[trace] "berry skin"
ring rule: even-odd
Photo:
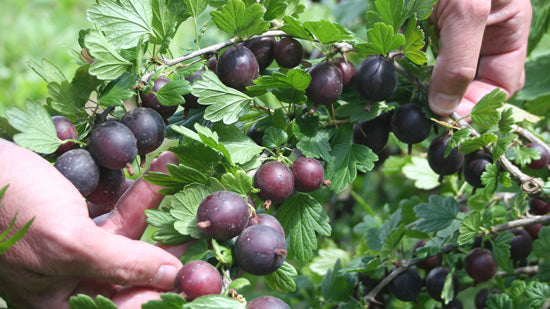
[[[420,106],[413,103],[409,103],[400,106],[394,110],[391,120],[391,128],[396,137],[402,142],[410,145],[418,143],[427,138],[431,130],[431,121],[425,117]]]
[[[385,114],[383,114],[373,119],[365,122],[360,123],[358,126],[354,126],[354,143],[364,145],[370,148],[376,153],[379,153],[384,147],[387,144],[389,136],[389,126]]]
[[[245,229],[239,236],[235,244],[234,251],[236,261],[240,268],[249,273],[255,275],[265,275],[275,272],[283,263],[287,254],[285,240],[277,230],[265,225],[253,225]]]
[[[260,213],[262,214],[257,214],[251,218],[250,218],[247,228],[248,226],[259,225],[265,225],[273,228],[276,230],[285,238],[285,233],[283,228],[279,221],[274,217],[271,215],[264,213]]]
[[[182,106],[187,109],[188,108],[199,108],[203,105],[198,104],[198,97],[197,97],[190,93],[187,94],[183,96],[185,101],[185,102]],[[188,82],[192,84],[194,81],[201,78],[204,71],[204,69],[203,69],[196,71],[193,76],[186,76],[185,78]]]
[[[245,46],[239,45],[241,46],[234,46],[230,47],[224,51],[218,60],[216,71],[219,78],[226,86],[231,87],[240,91],[246,91],[246,87],[253,85],[253,81],[259,76],[259,67],[258,62],[252,51]]]
[[[122,119],[122,123],[130,129],[136,138],[138,154],[142,156],[155,150],[161,145],[164,140],[166,127],[161,115],[153,109],[140,107],[127,112]]]
[[[532,239],[528,232],[523,229],[513,229],[509,231],[515,235],[510,244],[510,256],[513,261],[517,262],[522,260],[526,258],[531,253],[532,249]]]
[[[387,58],[378,55],[367,58],[363,61],[359,67],[355,75],[355,82],[360,95],[370,101],[376,102],[385,100],[393,95],[397,87],[397,72],[393,63]]]
[[[529,201],[529,210],[532,214],[537,215],[545,215],[550,212],[550,204],[547,203],[543,200],[542,200],[535,198],[530,198]]]
[[[437,254],[437,255],[425,258],[417,263],[417,266],[423,269],[428,272],[432,269],[441,265],[442,261],[442,256],[441,254]],[[416,250],[420,248],[425,246],[426,242],[423,240],[418,240],[414,246],[413,249],[413,257],[416,257]]]
[[[130,129],[123,124],[115,120],[109,120],[96,126],[91,132],[89,142],[89,148],[92,155],[97,161],[99,165],[111,169],[118,170],[128,166],[134,160],[138,153],[137,142],[135,137]]]
[[[304,192],[312,192],[316,190],[323,184],[324,178],[324,168],[318,160],[311,158],[301,157],[294,161],[292,168],[292,172],[294,176],[294,187],[297,191]]]
[[[271,161],[261,165],[254,177],[254,186],[260,189],[258,196],[265,201],[269,200],[273,203],[280,203],[287,199],[292,194],[294,187],[294,176],[291,170],[287,166],[280,162],[276,161]]]
[[[343,84],[342,75],[339,69],[335,65],[328,62],[322,62],[315,65],[310,71],[311,81],[306,91],[307,97],[317,105],[328,105],[334,103],[341,95],[343,88]]]
[[[87,195],[94,190],[98,183],[100,175],[99,169],[93,158],[87,150],[81,149],[74,149],[66,152],[57,158],[56,162],[54,165],[78,190],[83,196]]]
[[[294,39],[289,37],[285,37],[276,42],[274,49],[274,57],[277,63],[280,67],[287,68],[293,68],[299,65],[302,59],[303,55],[303,47],[300,42]]]
[[[429,295],[434,299],[438,301],[442,301],[441,294],[447,276],[450,272],[450,269],[445,267],[436,267],[430,271],[426,277],[425,282],[426,288]],[[454,293],[455,297],[459,289],[459,282],[458,278],[454,272],[452,277]]]
[[[191,301],[201,296],[215,294],[220,294],[222,290],[222,277],[216,268],[207,262],[199,260],[195,260],[187,263],[179,270],[176,276],[175,285],[176,290],[188,301]]]
[[[466,256],[464,262],[464,266],[467,274],[477,282],[484,282],[494,277],[496,273],[498,268],[495,260],[490,250],[478,248],[473,248]]]
[[[286,303],[280,299],[272,296],[263,296],[255,299],[249,302],[246,307],[248,309],[290,309],[290,306]]]
[[[52,120],[54,123],[56,129],[56,133],[58,138],[63,141],[69,139],[78,140],[78,133],[72,121],[64,116],[53,116]],[[58,148],[55,152],[56,155],[59,156],[75,147],[75,142],[66,142],[58,147]]]
[[[540,158],[538,159],[532,160],[529,164],[525,165],[531,169],[532,169],[536,170],[544,168],[547,164],[550,157],[550,156],[546,148],[539,144],[535,143],[531,143],[525,146],[528,148],[532,148],[538,150],[540,153]]]
[[[481,180],[481,176],[485,170],[486,165],[492,163],[492,160],[490,155],[483,151],[479,151],[474,153],[470,154],[465,158],[463,170],[464,179],[471,185],[475,188],[480,188],[484,187]]]
[[[151,90],[148,94],[144,94],[140,91],[140,97],[142,101],[142,106],[154,109],[156,111],[161,115],[164,120],[166,120],[175,113],[177,109],[177,105],[171,106],[162,105],[159,101],[155,94],[163,87],[172,81],[168,78],[163,76],[159,76],[154,82],[153,86]]]
[[[535,240],[539,238],[539,233],[542,227],[542,224],[534,224],[526,226],[524,228],[529,234],[533,240]]]
[[[444,135],[436,138],[432,141],[429,147],[427,154],[428,162],[433,171],[442,176],[450,175],[455,173],[462,167],[464,160],[464,155],[458,151],[458,147],[453,148],[448,156],[445,157],[445,150],[450,139],[449,135]]]
[[[410,268],[404,272],[397,276],[390,284],[390,290],[393,295],[397,298],[401,300],[406,302],[415,300],[421,292],[423,285],[423,283],[416,269]]]
[[[332,62],[333,62],[340,71],[342,76],[343,86],[344,88],[347,87],[353,83],[355,74],[356,71],[354,66],[351,62],[347,61],[343,58],[339,57],[340,58],[334,58]]]
[[[99,180],[97,185],[93,191],[85,196],[87,200],[93,203],[100,204],[110,204],[115,202],[122,195],[124,187],[125,181],[125,176],[123,170],[113,170],[101,167],[99,169],[100,173]]]
[[[205,235],[220,241],[228,240],[240,234],[248,224],[250,215],[249,207],[246,201],[238,194],[230,191],[218,191],[210,195],[201,202],[197,211],[197,219],[198,225]]]
[[[255,56],[257,60],[259,66],[259,70],[262,71],[266,69],[273,62],[274,58],[274,47],[276,43],[274,38],[270,37],[261,37],[245,41],[243,45],[251,50]]]

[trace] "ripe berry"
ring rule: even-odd
[[[343,58],[339,57],[340,58],[334,58],[332,61],[340,71],[342,76],[343,86],[344,87],[346,87],[350,85],[353,81],[355,74],[356,71],[354,66],[351,62],[347,61]]]
[[[77,189],[84,196],[92,192],[98,183],[100,174],[99,169],[93,158],[87,150],[81,149],[74,149],[66,152],[58,157],[54,165]]]
[[[130,129],[136,138],[138,153],[142,158],[142,163],[145,163],[145,155],[157,149],[162,144],[164,140],[166,127],[163,119],[161,115],[153,109],[140,107],[129,111],[122,117],[122,123]]]
[[[473,248],[466,256],[464,262],[464,266],[467,274],[477,282],[484,282],[494,277],[496,273],[498,268],[495,260],[490,250],[478,248]]]
[[[410,145],[418,143],[427,138],[431,130],[431,121],[425,117],[420,106],[413,103],[409,103],[400,106],[394,110],[391,120],[391,128],[396,137],[402,142]]]
[[[238,265],[245,271],[254,275],[267,275],[277,270],[283,263],[287,255],[285,239],[277,230],[265,225],[255,225],[246,228],[238,237],[234,248],[235,258]]]
[[[485,170],[486,165],[492,163],[491,157],[483,151],[482,151],[467,155],[465,159],[463,171],[464,179],[471,185],[475,188],[480,188],[484,187],[481,180],[481,176]]]
[[[93,203],[100,204],[111,204],[118,200],[118,198],[122,195],[124,187],[125,181],[125,176],[123,170],[113,170],[101,167],[99,169],[100,174],[98,183],[94,190],[90,193],[85,196],[87,200]]]
[[[89,140],[89,146],[90,152],[100,165],[107,168],[117,170],[125,167],[129,167],[131,162],[134,160],[138,152],[136,139],[130,129],[123,124],[115,120],[109,120],[96,126],[91,132]]]
[[[274,49],[274,57],[277,63],[280,67],[287,68],[293,68],[299,65],[302,59],[303,55],[303,48],[300,42],[294,39],[289,37],[285,37],[276,42]]]
[[[68,139],[77,140],[78,138],[78,133],[72,121],[64,116],[53,116],[52,119],[54,123],[56,129],[56,133],[58,138],[63,141]],[[66,142],[58,147],[58,148],[54,153],[59,156],[64,153],[74,148],[75,144],[74,142]]]
[[[425,284],[427,289],[428,294],[434,299],[438,301],[442,301],[441,294],[447,276],[450,272],[450,269],[445,267],[436,267],[429,272],[425,280]],[[454,295],[455,297],[459,289],[459,282],[458,278],[454,272],[452,276]]]
[[[248,224],[250,215],[249,207],[246,201],[238,194],[230,191],[219,191],[211,194],[200,203],[197,212],[197,217],[198,227],[209,237],[222,241],[230,239],[240,234]]]
[[[535,240],[539,238],[539,233],[542,227],[542,224],[534,224],[526,226],[524,228],[529,234],[533,240]]]
[[[262,71],[266,69],[273,62],[274,58],[274,53],[275,39],[271,37],[262,37],[244,41],[243,45],[251,50],[255,56],[257,60],[259,66],[259,70]]]
[[[142,101],[142,106],[145,107],[151,108],[158,112],[162,117],[165,121],[167,119],[175,113],[177,109],[177,105],[171,106],[162,105],[155,94],[163,87],[172,81],[168,78],[163,76],[159,76],[154,82],[151,92],[147,94],[140,92],[140,97]]]
[[[216,268],[207,262],[199,260],[195,260],[187,263],[179,270],[176,276],[175,285],[176,290],[188,301],[190,301],[201,296],[215,294],[220,294],[222,290],[222,277]]]
[[[304,192],[312,192],[316,190],[323,184],[324,178],[324,168],[318,160],[312,158],[300,157],[293,162],[292,168],[292,172],[294,176],[294,187],[297,191]]]
[[[314,66],[309,73],[311,76],[311,81],[306,91],[307,97],[317,105],[328,105],[333,103],[338,99],[342,92],[343,86],[342,75],[339,69],[333,64],[326,62],[321,62]]]
[[[276,230],[285,238],[285,233],[283,228],[279,221],[274,217],[271,215],[264,213],[259,213],[261,214],[257,214],[251,218],[250,218],[249,222],[247,226],[260,225],[265,225],[273,228]]]
[[[442,262],[442,256],[441,254],[437,254],[437,255],[425,258],[417,263],[417,266],[425,270],[425,271],[429,271],[434,268],[440,266]],[[426,242],[423,240],[418,240],[413,248],[413,257],[416,257],[416,251],[417,249],[425,246]]]
[[[476,309],[484,309],[489,296],[489,289],[487,288],[483,288],[476,294],[475,299],[475,303]],[[490,294],[500,294],[501,292],[497,289],[492,289]]]
[[[358,144],[362,144],[370,148],[376,153],[379,153],[384,147],[387,144],[389,136],[389,126],[387,122],[387,119],[384,114],[365,122],[361,122],[358,126],[354,126],[354,143]]]
[[[550,212],[550,204],[547,203],[543,200],[535,198],[530,198],[529,201],[529,210],[532,214],[537,215],[545,215]]]
[[[355,75],[355,81],[359,94],[368,100],[376,102],[384,100],[393,95],[397,87],[397,72],[393,63],[388,59],[379,55],[366,58],[360,65]]]
[[[462,167],[464,160],[464,154],[458,151],[458,147],[454,147],[451,151],[448,156],[445,156],[445,150],[450,139],[449,135],[444,135],[436,138],[432,141],[428,149],[427,156],[428,162],[432,170],[438,174],[442,176],[450,175],[455,173]]]
[[[187,109],[188,108],[200,108],[201,106],[198,102],[198,97],[197,97],[190,93],[187,94],[183,96],[185,101],[185,102],[182,106]],[[192,84],[194,81],[201,78],[204,71],[204,69],[199,69],[201,70],[196,71],[193,76],[186,76],[185,78],[188,82]]]
[[[406,302],[415,300],[421,292],[423,285],[423,283],[419,275],[417,270],[413,268],[409,268],[404,272],[397,276],[390,284],[390,290],[393,295],[397,298],[401,300]]]
[[[254,186],[259,189],[258,195],[261,199],[266,201],[269,200],[273,203],[279,203],[284,201],[292,194],[294,187],[294,176],[291,170],[287,166],[280,162],[276,161],[271,161],[261,165],[254,177]]]
[[[522,260],[526,258],[531,253],[532,249],[532,239],[528,232],[523,229],[513,229],[509,231],[515,235],[510,244],[510,256],[513,261],[517,262]]]
[[[255,299],[249,302],[246,307],[248,309],[290,309],[290,306],[286,303],[280,299],[272,296],[263,296]]]
[[[538,159],[532,160],[529,164],[525,165],[531,169],[532,169],[536,170],[544,168],[547,164],[550,157],[550,156],[546,148],[541,145],[537,143],[531,143],[527,145],[526,146],[526,147],[535,149],[539,151],[540,153],[540,158]]]
[[[247,86],[253,85],[253,81],[259,76],[259,67],[258,62],[251,50],[242,45],[240,46],[234,46],[230,47],[224,51],[218,60],[216,71],[219,78],[225,85],[241,91],[245,91]]]

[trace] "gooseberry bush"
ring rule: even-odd
[[[452,116],[444,119],[430,112],[426,98],[439,41],[428,19],[436,0],[347,0],[323,3],[297,0],[100,0],[86,10],[90,27],[78,33],[79,50],[74,54],[78,67],[69,80],[50,60],[30,61],[30,67],[47,82],[48,96],[45,102],[28,102],[25,110],[14,108],[5,111],[14,141],[50,159],[91,203],[112,204],[124,191],[125,179],[138,177],[150,161],[146,158],[168,149],[176,154],[180,163],[168,165],[168,173],[146,173],[145,180],[160,186],[166,197],[160,208],[146,211],[149,228],[144,240],[171,246],[189,243],[173,291],[143,305],[147,308],[398,308],[539,308],[549,304],[550,292],[550,232],[548,166],[548,90],[541,86],[548,77],[548,55],[536,50],[548,30],[550,5],[536,2],[525,88],[509,102],[498,88],[481,99],[467,117]],[[95,308],[94,300],[82,294],[71,298],[71,308]],[[97,302],[110,303],[99,295]]]

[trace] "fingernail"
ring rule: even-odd
[[[173,290],[175,286],[175,280],[178,270],[175,266],[171,265],[162,265],[158,271],[155,275],[151,280],[151,286],[164,290]]]
[[[449,95],[441,93],[437,93],[429,103],[431,110],[435,113],[442,116],[447,116],[453,113],[456,109],[460,101],[460,97],[453,95]]]

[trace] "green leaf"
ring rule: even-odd
[[[444,229],[452,224],[452,223],[456,218],[459,211],[459,206],[456,200],[451,197],[444,198],[437,195],[431,195],[429,198],[429,203],[423,203],[415,206],[414,209],[416,215],[420,220],[416,226],[417,230],[428,232],[435,232]]]
[[[377,22],[381,22],[390,26],[397,32],[400,28],[404,21],[407,13],[404,9],[404,0],[376,0],[374,3],[375,7],[375,11],[371,11],[367,12],[367,20],[371,22],[368,23]],[[367,23],[367,28],[369,25]]]
[[[508,106],[510,105],[506,104],[505,107],[506,107],[503,111],[501,115],[501,118],[498,125],[500,131],[503,132],[511,132],[516,121],[514,117],[514,108]]]
[[[455,298],[455,289],[453,279],[453,273],[452,271],[447,274],[447,275],[444,282],[440,297],[442,298],[444,304],[446,304]]]
[[[136,86],[139,78],[135,75],[126,72],[118,78],[109,82],[109,83],[102,92],[98,99],[98,103],[103,106],[109,107],[110,106],[123,106],[124,101],[132,97],[136,93],[131,89]]]
[[[254,35],[263,33],[269,29],[269,23],[263,19],[264,12],[261,5],[257,3],[246,6],[244,2],[240,0],[229,0],[225,5],[217,10],[211,12],[212,19],[218,28],[234,36],[241,37]]]
[[[275,127],[270,127],[264,132],[264,136],[262,138],[262,144],[266,147],[271,149],[276,148],[286,143],[288,139],[288,135],[283,129]]]
[[[198,103],[205,105],[210,105],[205,109],[204,119],[216,122],[221,120],[226,124],[231,124],[239,120],[239,115],[245,108],[248,109],[248,105],[252,103],[253,99],[245,94],[232,88],[225,86],[219,79],[214,72],[209,71],[205,71],[200,79],[194,81],[193,86],[192,94],[198,97]]]
[[[141,306],[142,309],[181,309],[183,305],[187,303],[185,299],[181,296],[175,293],[164,293],[160,295],[161,300],[151,300]]]
[[[434,172],[430,167],[427,159],[423,157],[412,156],[410,163],[405,164],[402,171],[405,176],[409,179],[414,180],[414,184],[416,188],[424,190],[432,190],[440,185],[439,179],[439,175]]]
[[[472,242],[477,235],[481,233],[482,223],[482,214],[478,211],[471,211],[462,221],[459,228],[459,233],[458,244],[463,245]]]
[[[39,103],[27,102],[25,111],[15,107],[6,110],[7,119],[11,126],[21,132],[12,137],[16,143],[35,152],[47,154],[53,153],[63,142],[57,137],[55,126],[50,116],[45,108]]]
[[[208,240],[204,239],[200,239],[202,240],[197,240],[188,246],[185,252],[185,255],[180,258],[180,259],[184,264],[194,260],[199,260],[203,259],[206,255],[211,254],[212,249],[209,249],[210,244],[209,244]]]
[[[543,226],[539,232],[539,238],[533,242],[533,254],[538,257],[541,258],[545,258],[549,256],[550,256],[550,226]]]
[[[328,216],[320,203],[308,194],[301,193],[297,193],[286,200],[279,209],[276,216],[287,233],[290,240],[290,252],[296,256],[301,262],[306,262],[312,259],[314,250],[317,249],[317,243],[316,232],[324,236],[330,236],[331,232],[331,228]]]
[[[380,54],[385,56],[391,51],[396,50],[403,46],[406,42],[405,35],[398,33],[394,33],[393,27],[383,23],[376,23],[372,29],[367,31],[368,42],[366,43],[357,44],[355,47],[358,53],[363,57]]]
[[[431,14],[434,6],[437,1],[438,0],[412,0],[414,1],[409,1],[407,2],[407,6],[405,10],[409,12],[409,16],[414,15],[419,19],[417,20],[424,20],[428,18]]]
[[[191,238],[187,236],[181,234],[174,228],[174,224],[177,220],[170,214],[170,210],[165,208],[159,209],[148,209],[144,211],[147,217],[147,223],[152,226],[156,228],[152,236],[152,239],[160,242],[164,245],[179,245],[191,240]]]
[[[69,305],[71,309],[114,309],[118,308],[115,303],[101,295],[98,295],[94,301],[90,296],[82,294],[75,295],[77,296],[72,296],[69,300]]]
[[[500,294],[494,294],[490,293],[486,303],[486,308],[489,309],[514,309],[514,304],[512,300],[508,295],[504,293]]]
[[[76,71],[71,83],[74,92],[79,100],[75,99],[79,104],[78,106],[82,113],[86,113],[81,108],[88,100],[92,92],[95,91],[98,86],[103,82],[99,80],[94,76],[89,73],[90,64],[86,64],[79,67]]]
[[[183,95],[190,93],[191,89],[190,83],[184,79],[179,80],[175,80],[166,84],[166,85],[159,89],[155,94],[160,104],[167,106],[172,106],[184,104],[185,102]]]
[[[221,182],[227,190],[235,192],[241,195],[246,196],[250,192],[253,187],[253,179],[249,176],[242,170],[238,170],[234,173],[227,173],[221,176]]]
[[[425,46],[424,35],[424,31],[418,26],[416,24],[417,21],[415,16],[408,21],[407,27],[404,33],[406,41],[403,47],[403,52],[406,57],[414,63],[418,65],[421,65],[427,62],[428,59],[426,53],[421,50]]]
[[[231,160],[231,156],[225,145],[220,142],[217,133],[206,127],[199,124],[200,123],[195,123],[194,127],[197,132],[197,134],[202,142],[206,145],[214,150],[218,151],[224,158],[226,162],[229,166],[234,166]]]
[[[304,22],[303,25],[321,44],[326,44],[351,40],[353,36],[350,31],[343,26],[342,25],[325,20],[321,20],[317,21],[312,21]]]
[[[197,210],[201,202],[209,195],[213,192],[206,186],[199,184],[192,184],[185,187],[185,189],[179,193],[175,194],[170,212],[173,217],[177,220],[174,225],[175,229],[183,235],[188,235],[194,238],[201,238],[203,235],[202,231],[197,227]]]
[[[481,183],[485,185],[485,190],[488,192],[493,192],[496,190],[498,182],[498,178],[500,171],[499,167],[495,164],[489,163],[490,164],[486,164],[485,169],[481,176],[481,181],[483,182]]]
[[[321,276],[325,276],[330,269],[334,266],[337,261],[341,261],[345,264],[349,262],[351,258],[350,254],[344,250],[337,248],[328,248],[324,249],[319,249],[317,256],[313,258],[312,262],[309,266],[309,269],[315,273]]]
[[[496,161],[499,157],[505,153],[508,148],[517,137],[514,133],[504,133],[499,136],[498,140],[494,145],[492,150],[493,160]]]
[[[261,95],[271,89],[294,89],[304,94],[311,81],[311,75],[300,69],[292,69],[285,74],[278,72],[273,72],[272,75],[264,75],[253,81],[255,85],[247,87],[247,93],[253,96]]]
[[[35,60],[30,60],[28,63],[29,67],[49,84],[54,82],[60,84],[67,80],[62,71],[54,63],[44,57],[39,64]]]
[[[246,307],[245,303],[242,303],[238,301],[228,297],[219,295],[206,295],[195,299],[191,302],[183,305],[182,309],[245,309]]]
[[[198,183],[205,184],[208,180],[208,176],[212,170],[207,168],[203,170],[199,170],[181,162],[179,165],[168,164],[167,167],[168,174],[159,172],[148,172],[142,177],[147,181],[155,185],[163,187],[159,192],[163,194],[173,195],[183,189],[187,185],[193,183]],[[196,165],[198,169],[201,167]],[[197,150],[201,153],[200,149]]]
[[[327,301],[332,302],[339,302],[344,301],[350,298],[353,291],[354,286],[356,282],[356,278],[350,274],[345,272],[341,272],[341,261],[337,260],[335,265],[333,269],[329,269],[326,275],[321,283],[321,289],[322,295]]]
[[[217,122],[212,128],[218,135],[220,143],[223,144],[231,156],[232,161],[239,164],[243,164],[253,159],[263,151],[262,147],[258,145],[251,139],[240,131],[236,126],[232,125],[227,126]]]
[[[476,137],[464,142],[460,147],[459,150],[465,154],[467,154],[471,153],[498,141],[498,137],[495,135],[491,133],[487,133],[480,136],[481,137]]]
[[[143,37],[146,42],[150,36],[154,36],[154,32],[152,26],[153,15],[152,10],[151,0],[130,0],[124,1],[102,0],[90,7],[87,12],[87,16],[89,21],[97,25],[105,35],[108,42],[119,49],[125,49],[135,47]]]
[[[204,0],[185,0],[186,5],[194,18],[196,18],[202,13],[205,11],[208,5],[208,1]]]
[[[550,90],[547,86],[550,82],[550,75],[547,73],[550,69],[550,55],[548,53],[533,59],[528,59],[525,64],[526,77],[524,86],[521,91],[517,95],[519,100],[533,100],[546,95],[550,94]]]
[[[355,100],[347,104],[340,105],[336,110],[336,116],[339,118],[349,118],[349,122],[362,122],[371,120],[377,117],[387,110],[388,106],[383,101],[379,102],[371,103],[370,108],[366,109],[365,102],[357,100]]]
[[[263,277],[271,289],[280,291],[281,292],[292,292],[296,291],[296,284],[293,278],[298,276],[297,270],[290,264],[285,261],[278,270]]]
[[[294,123],[292,127],[292,132],[298,141],[296,147],[302,152],[304,156],[312,158],[321,158],[324,160],[328,161],[330,156],[331,146],[329,142],[334,130],[322,128],[318,117],[299,117]]]
[[[471,113],[472,123],[479,127],[483,129],[488,129],[495,125],[499,124],[500,118],[500,112],[497,110],[502,107],[506,98],[506,94],[497,88],[488,94],[483,97],[473,108]]]
[[[250,286],[251,284],[249,280],[241,277],[234,280],[229,284],[229,288],[231,288],[237,290],[238,290],[247,286]]]
[[[509,273],[513,273],[514,271],[513,264],[510,258],[510,244],[514,236],[511,232],[506,232],[498,235],[492,242],[492,253],[498,266],[503,270]]]
[[[314,38],[310,31],[305,28],[297,19],[291,16],[285,16],[283,20],[285,24],[280,29],[289,35],[295,38],[298,38],[306,40],[314,40]]]
[[[540,282],[532,281],[529,282],[525,291],[526,296],[531,307],[536,308],[541,308],[546,302],[550,296],[550,286],[545,282]]]
[[[286,0],[265,0],[264,3],[265,11],[264,16],[264,20],[269,21],[276,19],[281,19],[285,14],[288,5]]]
[[[96,60],[90,65],[89,73],[102,80],[109,80],[114,79],[131,69],[132,63],[123,58],[110,44],[105,37],[100,31],[95,30],[90,32],[85,38],[85,43],[89,53]]]
[[[477,188],[474,195],[470,196],[468,199],[467,204],[470,209],[480,211],[486,208],[492,198],[492,193],[489,191],[485,190],[485,188]]]

